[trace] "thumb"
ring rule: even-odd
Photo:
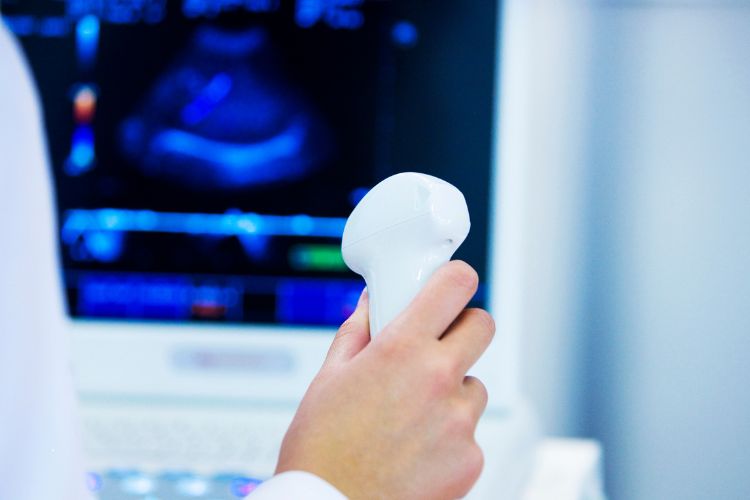
[[[326,358],[325,365],[336,364],[343,363],[350,360],[366,346],[370,342],[369,321],[369,301],[366,287],[360,297],[356,309],[351,315],[340,327],[333,341]]]

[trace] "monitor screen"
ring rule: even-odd
[[[497,64],[496,2],[378,0],[2,0],[4,20],[18,36],[29,59],[42,100],[57,196],[61,260],[69,312],[73,317],[181,321],[210,321],[296,325],[336,325],[352,311],[364,282],[346,268],[339,249],[346,217],[368,189],[384,178],[400,171],[418,171],[441,177],[463,190],[471,213],[472,231],[457,255],[475,266],[483,283],[487,276],[494,77]],[[475,304],[485,302],[482,286]]]

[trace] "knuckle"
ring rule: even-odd
[[[461,361],[458,356],[453,355],[453,353],[447,353],[439,357],[436,357],[433,365],[433,369],[437,378],[444,379],[448,383],[453,384],[456,380],[460,381],[463,374],[461,369],[462,365]]]
[[[452,436],[457,437],[461,436],[466,437],[473,437],[477,423],[477,419],[472,405],[465,401],[461,401],[454,406],[449,423],[449,432]]]
[[[456,285],[464,288],[474,290],[478,287],[479,279],[477,272],[468,264],[462,261],[452,261],[444,267],[444,272],[447,278]]]
[[[476,403],[483,409],[486,407],[488,400],[489,396],[488,391],[485,385],[478,379],[473,377],[469,377],[468,381],[474,388],[474,398]]]
[[[488,391],[486,387],[482,382],[478,382],[479,386],[480,397],[480,401],[482,410],[484,410],[487,406],[489,399],[489,395]]]
[[[471,475],[475,477],[479,476],[484,466],[484,454],[482,450],[479,445],[475,442],[473,442],[469,450],[467,460],[467,467]]]
[[[348,335],[356,332],[360,328],[359,324],[355,321],[351,319],[348,319],[339,327],[337,337],[347,336]]]
[[[490,338],[495,335],[496,329],[496,324],[494,319],[490,313],[483,309],[479,309],[479,314],[484,324]]]
[[[478,325],[477,329],[485,335],[490,341],[496,332],[496,325],[492,316],[485,310],[477,308],[471,308],[466,311],[466,313],[469,317],[470,321]]]
[[[479,478],[484,467],[484,454],[475,441],[467,447],[463,457],[462,464],[463,468],[457,476],[459,478],[457,483],[458,487],[454,496],[458,498],[462,498],[466,496]]]
[[[450,383],[447,376],[441,371],[436,371],[432,376],[430,385],[432,388],[434,394],[441,395],[447,394],[450,390]]]
[[[429,374],[431,378],[433,387],[439,392],[445,392],[451,390],[455,384],[456,374],[457,369],[455,361],[451,357],[443,356],[444,357],[434,358],[430,364]]]
[[[380,342],[376,343],[382,355],[388,358],[398,360],[411,356],[411,345],[407,340],[405,336],[396,334],[394,335],[389,334],[385,330],[379,337]]]
[[[464,362],[460,356],[450,355],[444,363],[444,370],[446,374],[452,382],[461,382],[466,371],[464,366]]]

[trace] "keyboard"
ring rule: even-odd
[[[83,406],[83,441],[90,469],[87,486],[102,500],[140,499],[147,500],[166,500],[187,498],[216,500],[244,498],[264,479],[273,476],[281,441],[294,414],[294,408],[239,408],[231,406],[120,404],[91,404],[85,402]]]
[[[171,500],[182,499],[217,500],[234,500],[247,497],[263,480],[236,473],[221,473],[210,476],[201,475],[188,471],[164,471],[160,473],[150,474],[135,469],[127,470],[112,469],[100,472],[90,472],[87,476],[87,487],[100,500]]]

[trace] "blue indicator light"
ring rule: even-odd
[[[79,63],[85,68],[90,68],[95,61],[99,42],[100,28],[100,21],[95,15],[86,15],[79,20],[76,27],[76,46]]]
[[[102,478],[100,474],[94,472],[90,472],[86,474],[86,485],[88,490],[92,492],[97,492],[101,490],[102,486]]]
[[[124,243],[123,233],[117,232],[108,232],[96,231],[98,232],[87,233],[85,237],[85,246],[90,256],[95,260],[108,263],[116,261],[122,254]]]
[[[233,495],[238,498],[243,498],[247,497],[251,493],[260,485],[262,481],[258,479],[248,478],[236,478],[231,482],[230,486],[230,490]]]
[[[65,170],[69,175],[76,176],[88,171],[93,165],[96,158],[95,153],[93,129],[89,125],[84,125],[76,128],[73,134],[71,151],[69,156],[65,165]]]
[[[400,21],[395,23],[392,29],[391,35],[393,40],[396,45],[406,48],[411,48],[417,44],[419,37],[418,31],[415,25],[408,21]]]
[[[121,483],[120,488],[123,492],[132,495],[146,495],[154,491],[156,485],[154,480],[145,475],[136,473],[129,477],[123,479]]]
[[[94,41],[98,39],[100,27],[99,21],[97,17],[93,15],[87,15],[79,20],[76,32],[79,39],[87,41]]]
[[[177,481],[176,488],[180,495],[186,497],[203,497],[208,491],[210,486],[207,480],[200,477],[186,477],[188,478],[183,478]]]
[[[79,143],[81,144],[75,144],[71,152],[70,161],[74,167],[75,173],[79,174],[88,168],[92,163],[95,157],[93,149],[89,144]]]

